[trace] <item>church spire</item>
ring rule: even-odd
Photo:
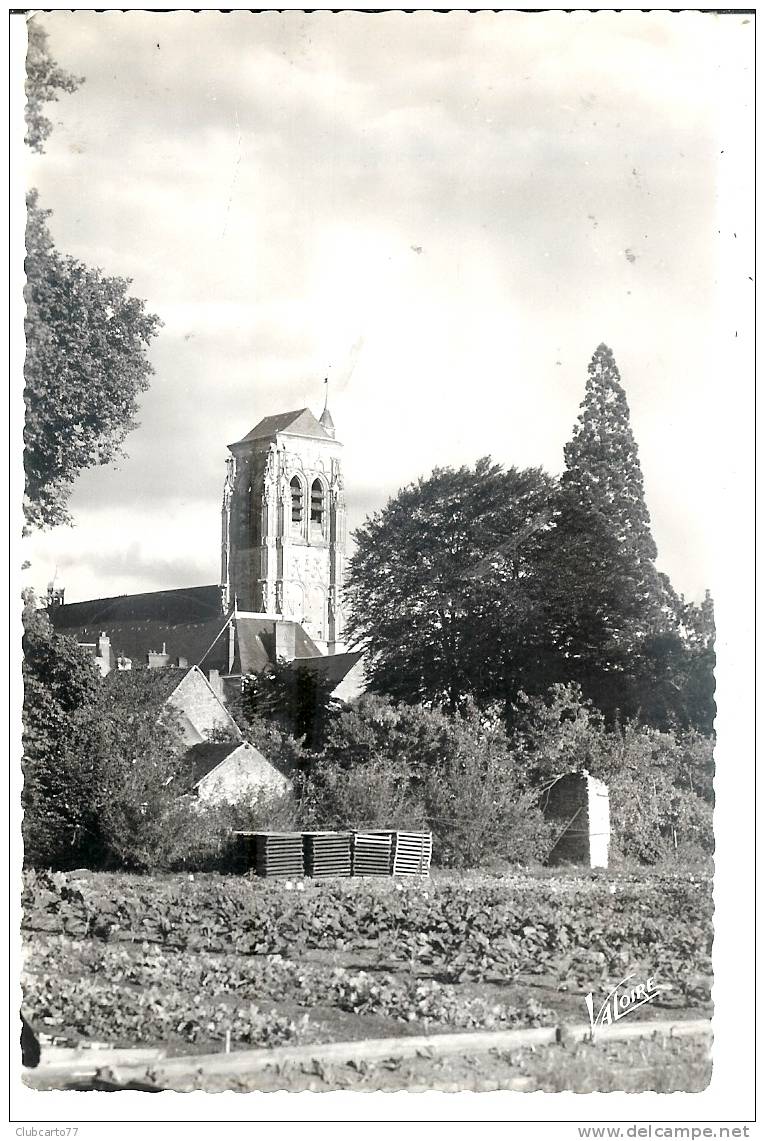
[[[319,422],[328,434],[333,438],[335,437],[335,428],[333,420],[328,408],[328,378],[324,378],[325,392],[325,402],[324,409],[320,418]]]

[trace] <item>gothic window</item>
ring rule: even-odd
[[[324,515],[324,490],[321,482],[317,477],[314,481],[311,487],[311,512],[310,516],[312,531],[319,532],[323,531]]]
[[[296,475],[291,481],[290,487],[291,491],[291,518],[293,528],[299,529],[303,520],[303,498],[301,482]]]

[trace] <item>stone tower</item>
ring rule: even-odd
[[[307,408],[264,418],[242,440],[229,446],[222,512],[222,585],[224,608],[299,622],[320,649],[329,654],[342,651],[341,595],[345,546],[345,512],[340,457],[342,446],[336,439],[332,418],[326,407],[319,421]]]

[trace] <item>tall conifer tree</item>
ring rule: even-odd
[[[585,394],[571,440],[563,447],[566,467],[561,479],[562,494],[574,496],[579,511],[594,512],[601,516],[615,542],[631,590],[637,589],[643,622],[655,627],[663,612],[666,618],[670,604],[655,566],[657,549],[650,530],[650,517],[645,500],[643,479],[626,396],[612,350],[602,342],[595,351],[589,366]]]
[[[576,488],[582,507],[600,511],[609,518],[610,529],[619,542],[627,545],[641,561],[652,563],[658,553],[650,531],[650,519],[644,496],[643,480],[626,397],[612,350],[604,344],[599,344],[588,367],[588,380],[578,420],[571,440],[564,448],[566,468],[561,481],[564,487]]]

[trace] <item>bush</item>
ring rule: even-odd
[[[550,847],[551,829],[545,822],[534,795],[524,790],[520,782],[516,761],[499,718],[480,713],[474,706],[469,706],[465,716],[454,720],[448,754],[442,765],[429,771],[424,788],[427,820],[433,831],[440,864],[457,867],[477,867],[491,860],[531,862],[543,858]]]
[[[316,762],[302,784],[302,811],[306,827],[318,829],[365,829],[384,828],[408,830],[423,830],[426,826],[424,805],[414,792],[407,774],[397,761],[375,756],[362,765],[348,768],[326,758]]]
[[[210,871],[238,871],[240,859],[238,841],[234,835],[236,831],[298,830],[300,826],[300,807],[292,792],[278,794],[266,790],[250,794],[233,803],[202,802],[192,796],[185,796],[176,801],[166,817],[165,838],[159,842],[156,854],[160,867],[167,870]]]
[[[305,818],[314,828],[388,828],[433,831],[435,863],[472,868],[489,859],[504,861],[536,860],[546,853],[550,831],[532,797],[525,792],[500,718],[467,705],[463,714],[450,715],[441,710],[395,704],[384,698],[366,694],[331,723],[325,750],[304,776],[300,789]]]
[[[611,819],[611,848],[614,856],[652,864],[674,855],[686,844],[709,854],[714,850],[713,819],[713,741],[694,730],[674,734],[638,724],[636,720],[608,729],[601,714],[585,699],[577,685],[555,685],[544,699],[519,694],[511,743],[522,765],[524,783],[529,790],[563,773],[585,769],[608,784]]]

